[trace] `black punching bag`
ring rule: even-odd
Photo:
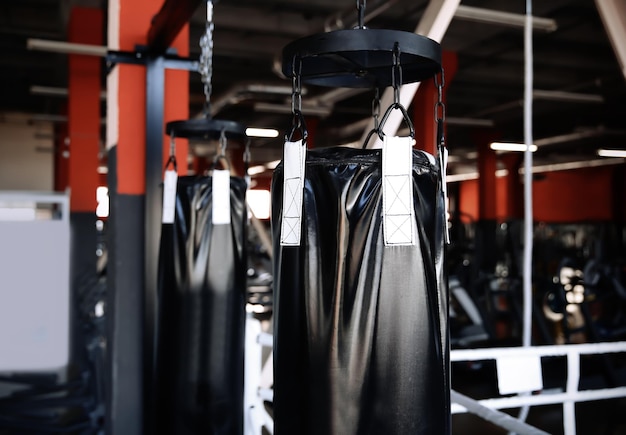
[[[420,151],[408,149],[406,184],[412,191],[412,217],[409,231],[415,235],[411,246],[388,245],[384,236],[383,214],[382,149],[335,148],[307,150],[303,187],[301,237],[298,246],[285,246],[283,233],[295,228],[281,221],[290,208],[282,202],[295,192],[284,175],[284,164],[277,166],[272,183],[272,220],[275,267],[274,358],[274,419],[276,435],[401,435],[416,434],[441,435],[450,433],[448,314],[448,296],[442,273],[444,216],[440,168],[432,157]]]
[[[196,434],[219,435],[241,435],[243,430],[243,364],[246,275],[246,236],[247,214],[245,202],[246,182],[240,178],[230,177],[230,223],[214,225],[212,208],[214,197],[212,177],[179,177],[176,192],[174,224],[163,224],[159,265],[159,310],[156,376],[157,409],[155,429],[159,434],[178,435]]]

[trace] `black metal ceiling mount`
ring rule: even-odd
[[[399,50],[402,69],[403,83],[417,82],[432,77],[441,70],[441,48],[438,43],[426,37],[410,32],[382,29],[360,28],[316,34],[296,40],[284,47],[282,71],[288,77],[292,77],[294,72],[294,59],[298,59],[302,82],[321,86],[363,88],[387,87],[393,84],[392,69],[395,48]]]
[[[282,70],[286,77],[298,77],[299,81],[310,84],[335,87],[368,88],[380,88],[399,84],[393,79],[399,62],[402,69],[401,84],[415,82],[435,76],[441,69],[441,48],[438,43],[426,37],[410,32],[382,29],[367,29],[364,24],[366,0],[357,0],[358,25],[353,29],[316,34],[296,40],[284,47]]]
[[[228,140],[243,141],[247,140],[246,127],[239,123],[234,121],[214,119],[207,117],[194,119],[178,121],[173,121],[166,124],[166,133],[171,136],[178,138],[185,138],[195,140],[219,140],[223,131]]]

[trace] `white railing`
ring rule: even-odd
[[[578,387],[580,379],[580,355],[616,353],[626,353],[626,342],[609,343],[540,346],[457,350],[451,352],[451,362],[472,361],[497,360],[501,358],[530,357],[544,357],[567,356],[567,379],[564,392],[502,397],[473,401],[474,404],[478,404],[490,409],[506,409],[529,406],[545,405],[563,403],[563,426],[565,435],[576,435],[575,412],[575,402],[581,402],[626,397],[626,386],[611,388],[580,391]],[[471,405],[469,408],[458,403],[452,403],[452,413],[472,412]]]
[[[470,412],[508,430],[522,434],[543,434],[547,433],[497,410],[563,403],[563,426],[565,435],[576,435],[575,410],[575,402],[592,401],[626,397],[626,386],[589,390],[579,390],[580,372],[580,355],[626,353],[626,342],[608,343],[496,348],[457,350],[451,351],[451,362],[497,360],[503,358],[527,358],[556,357],[565,356],[567,360],[567,380],[563,392],[543,392],[475,400],[453,390],[451,394],[452,403],[451,412],[454,414]],[[273,420],[265,408],[264,402],[272,402],[273,398],[272,384],[273,380],[271,352],[263,362],[262,354],[263,348],[272,348],[272,335],[261,331],[261,323],[250,316],[247,321],[246,334],[246,358],[245,421],[245,435],[260,435],[263,427],[273,435]]]

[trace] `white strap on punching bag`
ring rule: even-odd
[[[163,207],[162,214],[162,223],[166,224],[170,224],[174,223],[175,217],[176,194],[177,182],[177,172],[173,169],[167,169],[164,173]]]
[[[217,225],[230,224],[231,220],[230,207],[230,170],[214,170],[212,174],[212,224]]]
[[[415,244],[415,236],[412,175],[412,137],[384,136],[382,156],[383,202],[383,223],[384,241],[386,246],[403,246]]]
[[[299,246],[301,238],[301,230],[303,207],[303,193],[305,172],[306,148],[301,139],[295,142],[286,141],[284,145],[283,170],[284,179],[283,186],[283,211],[281,223],[281,246]]]

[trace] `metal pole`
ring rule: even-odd
[[[164,95],[165,83],[164,60],[162,56],[150,57],[146,64],[146,150],[145,159],[146,171],[145,222],[145,279],[144,328],[144,403],[145,427],[149,430],[153,417],[154,407],[153,402],[156,329],[158,257],[161,227],[161,189],[163,165],[164,107]]]
[[[524,105],[524,139],[526,146],[524,157],[524,241],[523,264],[523,328],[522,343],[525,348],[532,345],[531,339],[532,327],[532,260],[533,242],[532,169],[533,161],[530,147],[533,141],[532,130],[533,76],[533,54],[532,37],[533,33],[532,0],[526,0],[526,21],[524,32],[525,74]],[[521,421],[525,421],[528,415],[530,407],[526,404],[520,411],[518,418]]]

